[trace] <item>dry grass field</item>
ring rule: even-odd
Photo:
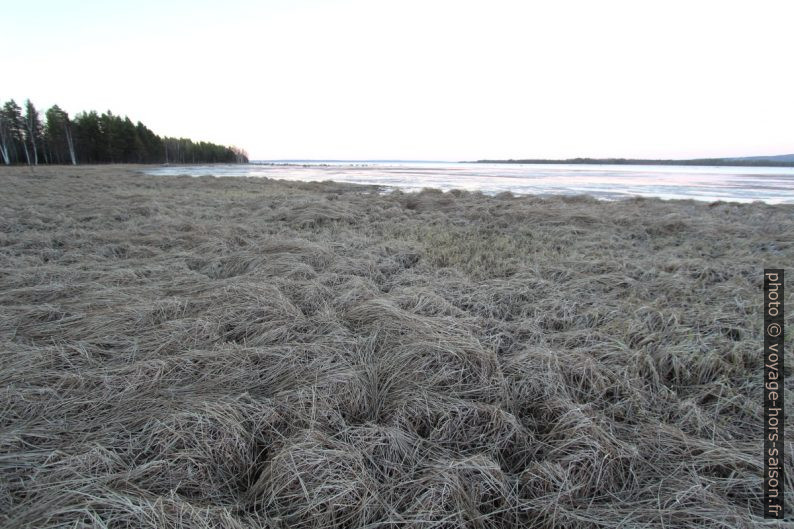
[[[0,526],[42,528],[360,528],[744,528],[775,525],[762,519],[762,268],[794,266],[794,207],[640,199],[606,203],[587,198],[490,197],[464,192],[379,193],[376,188],[328,183],[293,183],[263,179],[144,176],[131,167],[0,168]],[[787,512],[794,513],[794,443],[786,444]],[[792,341],[788,339],[786,401],[794,404]],[[794,315],[791,286],[786,301]]]

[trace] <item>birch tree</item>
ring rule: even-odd
[[[72,165],[77,165],[77,160],[76,155],[71,128],[71,124],[69,120],[68,114],[64,112],[64,127],[66,138],[68,151]]]
[[[5,165],[10,165],[9,147],[10,139],[10,133],[7,120],[4,112],[0,109],[0,154]]]

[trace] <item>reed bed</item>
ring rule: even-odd
[[[318,528],[703,528],[776,526],[762,519],[762,268],[794,266],[794,207],[638,199],[607,203],[584,197],[490,197],[463,191],[384,194],[374,187],[237,178],[152,177],[125,166],[1,170],[0,221],[0,523],[3,527]],[[794,513],[794,444],[786,444],[787,512]],[[786,400],[793,403],[791,343],[788,339]]]

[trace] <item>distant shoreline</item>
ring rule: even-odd
[[[775,160],[776,157],[750,157],[748,158],[714,158],[677,160],[609,158],[605,159],[591,158],[555,159],[484,159],[471,161],[419,160],[369,159],[354,160],[342,159],[287,159],[265,160],[252,160],[247,163],[254,165],[303,165],[368,164],[468,164],[498,164],[549,165],[642,165],[665,166],[710,166],[733,167],[794,167],[794,160]]]
[[[583,158],[561,160],[537,159],[478,160],[464,163],[519,164],[564,164],[569,165],[573,164],[580,165],[656,165],[663,166],[667,165],[674,166],[725,166],[748,167],[794,167],[794,162],[782,161],[747,159],[729,159],[725,158],[709,159],[674,160],[632,159],[605,159]]]

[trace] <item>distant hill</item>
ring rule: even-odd
[[[787,154],[785,155],[763,156],[744,157],[736,158],[728,158],[728,160],[737,160],[760,161],[783,162],[794,162],[794,154]]]
[[[600,158],[544,159],[517,159],[495,160],[478,160],[474,163],[538,164],[572,164],[595,165],[670,165],[693,166],[756,166],[779,167],[794,167],[794,153],[785,155],[763,156],[732,158],[711,158],[676,160],[654,159]]]

